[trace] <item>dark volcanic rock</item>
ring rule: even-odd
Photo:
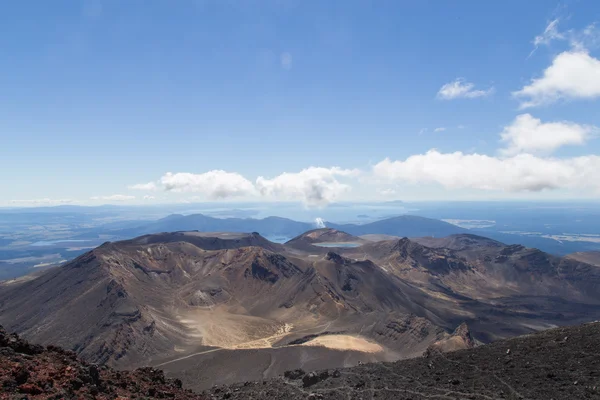
[[[337,379],[326,379],[331,375],[326,371],[310,373],[304,376],[302,385],[281,378],[267,381],[266,385],[248,386],[237,385],[218,389],[228,392],[231,399],[267,399],[271,398],[292,399],[320,398],[333,399],[397,399],[401,400],[437,398],[444,399],[552,399],[556,400],[587,399],[600,399],[600,349],[597,345],[600,341],[600,323],[592,323],[579,326],[553,329],[535,334],[497,342],[472,349],[456,351],[451,353],[436,353],[427,358],[419,358],[391,363],[374,363],[337,371],[332,375]],[[469,335],[465,324],[457,329],[457,334]],[[211,391],[215,398],[224,398],[215,391]]]
[[[78,360],[73,353],[54,346],[48,346],[45,350],[42,346],[32,345],[13,334],[8,334],[0,326],[0,399],[100,399],[169,398],[181,400],[202,399],[206,397],[181,389],[181,380],[166,379],[162,371],[151,368],[142,368],[132,371],[116,371],[108,367],[101,367]]]
[[[304,376],[302,380],[303,381],[303,385],[304,387],[308,387],[316,384],[320,382],[321,382],[329,377],[329,375],[328,371],[322,371],[318,373],[316,372],[312,372]]]
[[[296,370],[289,371],[285,371],[284,373],[284,377],[285,377],[292,380],[296,380],[302,378],[306,373],[304,370],[300,369],[296,369]]]

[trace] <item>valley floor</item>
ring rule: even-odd
[[[204,393],[216,399],[226,398],[235,399],[307,399],[464,399],[481,400],[504,399],[600,399],[600,322],[575,327],[559,328],[535,334],[497,342],[473,349],[444,354],[431,353],[423,357],[391,363],[377,363],[360,365],[349,369],[329,370],[306,374],[302,371],[272,380],[260,382],[247,382],[240,385],[215,387]]]

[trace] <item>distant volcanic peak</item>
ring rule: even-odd
[[[287,242],[290,243],[302,242],[311,244],[325,242],[362,242],[362,239],[359,238],[342,231],[337,230],[332,228],[319,228],[304,233]]]
[[[185,216],[182,214],[171,214],[161,219],[161,221],[165,221],[182,218]],[[199,213],[198,215],[200,215]]]
[[[458,244],[462,245],[464,247],[480,246],[493,247],[501,247],[506,246],[502,243],[482,236],[471,234],[456,234],[449,237],[456,240]]]
[[[208,232],[187,231],[183,232],[169,232],[142,236],[128,241],[120,242],[123,243],[136,245],[147,244],[163,244],[180,242],[188,243],[198,248],[205,250],[213,250],[230,249],[251,246],[260,246],[275,251],[281,246],[271,242],[256,232],[250,233],[224,232]]]
[[[313,239],[317,239],[324,235],[331,234],[336,234],[338,231],[334,229],[330,228],[320,228],[308,232],[303,235],[307,238]]]

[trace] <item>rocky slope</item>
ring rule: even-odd
[[[352,399],[376,398],[385,399],[427,399],[431,398],[484,400],[495,399],[600,399],[600,353],[597,344],[600,339],[600,322],[578,326],[558,328],[470,349],[443,353],[433,346],[422,357],[390,363],[368,363],[344,369],[336,368],[314,371],[291,368],[275,379],[252,379],[240,384],[214,386],[209,390],[197,394],[183,389],[181,380],[165,378],[162,371],[151,368],[142,368],[131,371],[118,371],[79,360],[74,353],[55,346],[44,347],[30,344],[14,334],[9,335],[0,326],[0,399],[141,399],[170,398],[183,400],[200,399]],[[462,325],[454,334],[469,340],[469,330]]]
[[[572,259],[578,261],[594,265],[600,267],[600,251],[590,251],[588,252],[580,252],[569,254],[566,258]]]
[[[143,368],[132,371],[116,371],[108,367],[89,364],[78,359],[74,353],[52,345],[45,347],[30,344],[14,334],[8,334],[0,325],[0,399],[140,399],[169,398],[183,400],[200,400],[208,397],[182,389],[182,381],[175,379],[166,379],[162,371],[150,368]]]
[[[557,257],[540,251],[518,245],[506,245],[480,236],[460,234],[442,238],[425,238],[393,240],[369,243],[357,248],[343,250],[342,254],[350,258],[369,259],[392,275],[419,287],[430,296],[446,300],[436,308],[442,319],[447,319],[460,309],[476,317],[465,316],[465,320],[476,336],[485,341],[527,333],[529,329],[544,329],[552,326],[584,322],[598,317],[600,302],[600,269],[590,264],[566,257]]]
[[[201,389],[217,384],[274,377],[288,369],[350,366],[360,362],[390,361],[422,355],[431,346],[444,350],[468,348],[477,343],[600,318],[600,274],[597,267],[571,259],[555,257],[539,251],[514,245],[510,246],[472,235],[457,235],[442,239],[394,240],[367,243],[355,248],[326,249],[322,252],[272,243],[258,234],[179,232],[143,236],[129,241],[107,243],[61,267],[29,279],[0,283],[0,323],[37,343],[61,345],[89,361],[127,369],[148,365],[163,367],[169,376],[179,377],[192,388]],[[319,230],[316,236],[344,238],[348,235],[334,230]]]
[[[366,364],[346,369],[323,370],[309,373],[302,370],[288,371],[282,377],[264,382],[247,382],[239,385],[215,387],[204,393],[212,399],[354,399],[467,399],[478,400],[501,399],[550,399],[557,400],[588,399],[600,399],[600,351],[597,344],[600,339],[600,322],[580,326],[553,329],[535,334],[497,342],[477,348],[446,353],[430,351],[423,357],[391,363]]]
[[[290,252],[285,247],[268,241],[257,234],[207,234],[179,233],[150,235],[123,242],[105,244],[59,268],[31,280],[0,285],[0,323],[34,341],[43,344],[56,344],[76,352],[87,361],[127,368],[148,365],[163,365],[172,376],[185,376],[192,366],[227,353],[248,354],[247,365],[255,365],[257,360],[265,357],[270,360],[259,373],[265,376],[274,376],[290,366],[306,366],[308,353],[316,369],[329,358],[338,366],[357,361],[379,361],[419,355],[432,343],[451,335],[438,325],[445,322],[428,309],[435,300],[428,301],[419,290],[406,282],[391,279],[386,272],[370,261],[359,261],[332,252],[314,258]],[[248,375],[236,369],[231,373],[214,375],[217,382],[222,376],[234,382]],[[298,345],[294,341],[307,337],[319,339]],[[235,358],[223,358],[229,362],[222,369],[230,371]],[[449,329],[454,329],[460,322],[449,321]],[[363,351],[372,348],[373,341],[378,351]],[[191,375],[188,382],[198,388]],[[336,333],[333,339],[322,337]]]

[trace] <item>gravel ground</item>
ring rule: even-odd
[[[592,323],[579,326],[553,329],[536,334],[500,341],[473,349],[442,354],[429,352],[425,357],[391,363],[366,364],[347,369],[319,371],[307,374],[302,371],[290,371],[283,377],[272,380],[246,383],[230,386],[214,387],[205,393],[209,398],[218,399],[437,399],[455,400],[460,399],[480,400],[503,399],[536,399],[549,400],[600,399],[600,323]]]

